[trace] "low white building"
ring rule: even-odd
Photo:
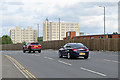
[[[23,29],[20,27],[16,27],[15,29],[11,29],[10,32],[10,36],[13,42],[13,43],[17,43],[30,42],[37,42],[37,36],[38,38],[37,31],[38,30],[33,30],[32,27],[28,27],[27,29]]]

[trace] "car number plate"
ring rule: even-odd
[[[85,53],[79,53],[79,55],[85,55]]]
[[[35,48],[39,46],[34,46]]]

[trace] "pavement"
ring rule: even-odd
[[[118,64],[120,63],[118,60],[118,52],[102,51],[90,51],[90,55],[88,59],[83,59],[82,57],[75,59],[67,59],[66,57],[62,58],[59,58],[57,52],[59,51],[55,50],[42,50],[42,52],[41,53],[35,52],[37,53],[27,53],[29,52],[24,53],[21,51],[3,51],[2,54],[2,71],[3,69],[2,74],[3,74],[2,77],[7,78],[22,78],[29,77],[24,70],[22,72],[14,65],[13,64],[10,60],[10,59],[13,60],[14,64],[18,64],[18,63],[28,71],[31,76],[32,76],[36,79],[37,78],[118,78]],[[10,74],[11,73],[13,74]],[[26,76],[25,75],[26,73]]]

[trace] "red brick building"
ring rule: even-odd
[[[64,38],[64,40],[73,39],[89,39],[100,38],[104,38],[104,35],[86,35],[80,36],[76,36],[76,32],[67,32],[66,34],[66,38]],[[106,33],[105,38],[120,38],[120,34],[107,34]]]
[[[76,32],[72,31],[70,32],[66,32],[66,40],[71,39],[75,36],[76,36]]]

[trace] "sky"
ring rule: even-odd
[[[72,22],[79,23],[79,30],[80,32],[84,32],[86,34],[103,34],[104,30],[104,8],[98,6],[105,6],[105,10],[106,14],[105,19],[106,17],[106,25],[105,30],[106,28],[106,33],[109,33],[118,32],[118,1],[120,0],[83,0],[85,1],[79,0],[1,0],[0,3],[0,37],[3,35],[10,35],[9,31],[10,29],[14,29],[17,26],[19,26],[23,28],[31,27],[34,29],[38,29],[36,24],[40,24],[40,31],[39,35],[42,36],[43,34],[43,20],[44,22],[47,17],[50,21],[54,22],[58,22],[58,18],[62,19],[61,20],[61,22]]]

